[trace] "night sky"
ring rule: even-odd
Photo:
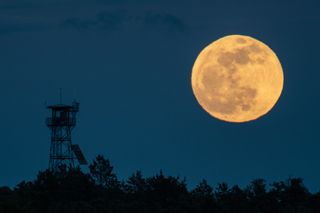
[[[63,103],[71,103],[74,98],[81,103],[77,126],[74,132],[74,142],[80,145],[88,160],[92,161],[96,155],[101,154],[110,159],[120,179],[125,179],[138,169],[146,176],[155,175],[161,168],[165,174],[186,177],[191,188],[203,178],[213,185],[223,181],[244,186],[254,179],[263,178],[270,182],[291,177],[301,177],[312,191],[320,191],[320,150],[319,123],[320,94],[319,71],[320,5],[319,1],[276,0],[272,1],[241,0],[50,0],[0,0],[0,95],[1,99],[0,114],[0,185],[14,186],[21,181],[34,179],[38,171],[47,169],[50,140],[50,131],[45,125],[45,118],[50,114],[45,105],[57,103],[59,99],[59,88],[63,89]],[[194,61],[201,50],[215,40],[229,34],[240,34],[252,36],[262,41],[272,48],[282,63],[285,81],[282,96],[270,113],[255,121],[241,124],[226,123],[211,117],[198,104],[191,90],[191,72]]]

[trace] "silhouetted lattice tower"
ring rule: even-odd
[[[46,121],[47,126],[51,129],[51,143],[50,147],[49,168],[51,170],[57,170],[61,165],[65,165],[70,168],[74,168],[75,164],[74,160],[77,159],[80,165],[86,165],[87,162],[80,149],[79,145],[73,145],[72,142],[71,132],[76,125],[76,115],[79,111],[79,103],[73,101],[73,105],[69,105],[59,104],[46,107],[51,110],[51,117],[48,117]]]

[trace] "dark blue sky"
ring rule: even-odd
[[[1,0],[0,5],[0,95],[1,99],[0,114],[0,185],[14,185],[24,179],[32,180],[38,171],[47,168],[50,139],[49,131],[43,122],[48,114],[44,102],[54,103],[58,100],[59,88],[63,88],[65,102],[69,103],[75,98],[81,102],[78,127],[74,130],[74,142],[79,144],[90,162],[97,154],[102,154],[111,160],[120,179],[124,179],[139,169],[147,176],[153,175],[161,169],[167,174],[185,176],[191,187],[205,177],[212,186],[222,181],[243,186],[256,178],[264,178],[269,182],[295,176],[302,177],[308,187],[315,191],[320,190],[320,154],[319,120],[320,94],[319,73],[320,1],[277,0],[271,1],[243,0],[49,0]],[[199,52],[212,41],[229,34],[242,34],[254,37],[269,45],[277,54],[283,66],[285,81],[283,93],[275,108],[267,115],[256,121],[242,124],[226,123],[213,118],[200,108],[192,93],[190,80],[192,66]]]

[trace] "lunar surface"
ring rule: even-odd
[[[229,122],[245,122],[257,119],[270,111],[276,103],[280,96],[282,91],[284,79],[282,68],[280,63],[274,52],[265,44],[249,36],[237,35],[231,35],[222,38],[208,45],[198,56],[193,67],[191,81],[194,94],[197,100],[204,110],[214,117]]]

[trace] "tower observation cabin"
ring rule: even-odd
[[[73,129],[76,125],[76,116],[79,111],[79,103],[75,101],[70,105],[59,104],[55,105],[51,105],[47,107],[51,112],[51,116],[46,119],[46,124],[51,131],[51,139],[49,161],[49,169],[54,171],[58,170],[60,166],[64,165],[70,168],[75,168],[75,160],[81,165],[86,165],[87,162],[79,146],[80,145],[72,144],[72,140],[71,133]]]

